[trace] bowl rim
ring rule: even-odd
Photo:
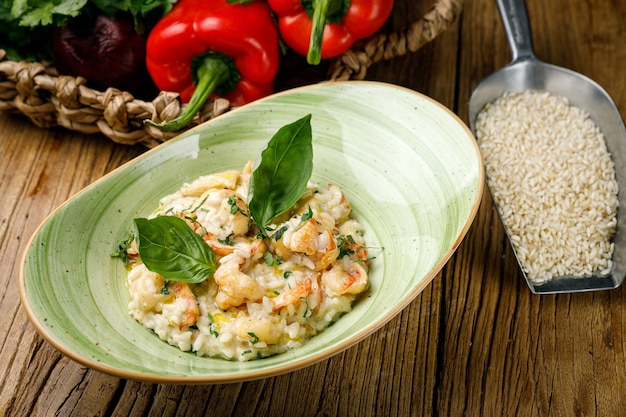
[[[306,90],[336,86],[367,85],[395,89],[412,94],[442,110],[454,119],[472,141],[477,163],[477,188],[468,215],[450,247],[424,278],[393,307],[383,315],[352,337],[340,341],[329,348],[324,349],[298,361],[265,369],[258,369],[225,375],[214,376],[210,374],[194,375],[164,375],[124,369],[91,359],[73,350],[58,339],[36,315],[28,297],[25,280],[25,270],[28,254],[34,241],[43,227],[75,197],[97,186],[100,182],[142,159],[146,158],[165,147],[173,146],[199,129],[204,129],[219,117],[214,118],[183,132],[174,138],[155,147],[128,161],[99,178],[71,196],[47,215],[30,237],[22,252],[19,265],[18,278],[19,293],[21,304],[29,320],[40,335],[58,351],[73,361],[90,368],[120,378],[155,383],[182,384],[208,384],[242,382],[276,376],[304,368],[331,357],[357,344],[377,331],[402,311],[428,286],[456,251],[472,225],[481,203],[485,185],[485,173],[479,148],[472,131],[457,115],[443,104],[424,94],[405,87],[378,81],[348,81],[324,82],[282,91],[260,99],[250,104],[272,100],[274,97],[300,93]],[[245,105],[231,110],[227,114],[236,113],[248,106]]]

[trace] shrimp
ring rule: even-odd
[[[289,242],[288,248],[295,252],[303,253],[309,256],[314,255],[318,250],[318,237],[320,233],[320,228],[315,219],[308,219],[298,230],[293,233]]]
[[[313,311],[317,310],[322,301],[323,293],[322,295],[322,290],[320,286],[320,279],[321,273],[318,272],[315,277],[312,281],[311,286],[311,293],[308,298],[309,308]]]
[[[275,312],[289,305],[302,301],[302,298],[307,297],[311,293],[312,283],[311,277],[305,280],[300,282],[294,287],[288,290],[284,291],[274,298],[271,299],[273,310]]]
[[[210,190],[202,199],[202,209],[196,212],[198,221],[207,229],[219,237],[224,238],[231,234],[238,235],[243,235],[247,233],[249,229],[249,217],[247,205],[241,196],[233,191],[224,189],[218,190]]]
[[[224,243],[221,243],[216,237],[208,233],[203,236],[203,238],[209,245],[214,252],[214,253],[218,255],[223,256],[233,253],[235,249],[233,245],[229,245]]]
[[[263,287],[257,283],[255,279],[241,271],[241,266],[245,261],[241,258],[230,255],[226,257],[222,258],[222,262],[215,272],[213,277],[218,287],[218,292],[215,298],[216,304],[220,309],[225,310],[231,307],[235,307],[240,305],[247,301],[256,301],[261,299],[265,292]]]
[[[234,253],[235,249],[235,245],[223,243],[216,238],[212,235],[207,233],[204,237],[204,239],[209,245],[216,255],[225,256]],[[250,255],[251,259],[257,259],[263,256],[266,250],[266,247],[263,241],[259,239],[255,239],[250,246]]]
[[[235,190],[246,199],[249,188],[250,176],[253,169],[254,161],[250,160],[246,164],[243,169],[240,176],[240,182],[239,187]]]
[[[345,195],[337,185],[332,184],[328,184],[326,189],[321,189],[319,193],[316,194],[314,199],[318,207],[318,211],[325,213],[333,219],[335,223],[339,224],[347,220],[351,212],[351,206]]]
[[[315,270],[324,270],[337,258],[339,251],[331,232],[324,228],[313,217],[304,223],[301,227],[292,234],[287,245],[287,249],[299,253],[303,253],[311,258],[315,264]]]
[[[233,191],[225,189],[212,189],[201,197],[201,204],[194,208],[194,212],[182,212],[178,214],[190,227],[193,231],[202,236],[217,255],[223,256],[233,253],[234,249],[232,241],[235,237],[243,236],[249,231],[250,221],[247,206],[241,196]]]
[[[260,239],[255,239],[252,243],[250,247],[250,259],[251,261],[255,261],[261,258],[267,251],[267,247],[264,241]]]
[[[187,326],[192,325],[196,323],[200,314],[200,311],[197,300],[191,289],[187,283],[180,281],[175,281],[167,288],[176,296],[175,302],[180,302],[182,305],[184,313],[184,320],[180,321],[178,326],[180,331]]]
[[[358,262],[343,262],[334,264],[331,269],[323,272],[321,276],[321,281],[326,293],[330,295],[358,294],[364,291],[368,285],[368,277],[365,268]]]
[[[270,344],[274,344],[279,343],[283,333],[285,324],[278,319],[273,317],[257,316],[248,317],[242,315],[234,320],[232,328],[238,339],[242,341],[247,341],[258,348],[263,348]]]
[[[180,190],[180,194],[183,196],[199,197],[208,190],[213,189],[227,189],[234,190],[236,186],[239,176],[239,172],[235,170],[230,170],[219,173],[203,176],[192,182],[184,185]]]
[[[368,252],[364,245],[356,240],[352,235],[343,236],[343,235],[338,238],[339,240],[339,246],[342,252],[347,255],[354,255],[358,260],[363,261],[367,264],[368,256]]]
[[[132,299],[137,308],[143,311],[150,311],[156,308],[159,303],[168,297],[161,292],[165,282],[162,276],[158,274],[148,270],[144,264],[137,264],[132,269],[128,276],[129,292]]]

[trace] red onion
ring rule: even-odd
[[[53,61],[59,74],[84,77],[87,81],[87,85],[93,88],[102,90],[111,87],[130,92],[140,98],[149,97],[156,94],[157,90],[152,81],[147,71],[145,62],[146,52],[145,48],[147,36],[136,34],[133,18],[129,15],[113,17],[100,15],[95,18],[79,18],[73,21],[67,26],[56,28],[53,33],[52,45]]]

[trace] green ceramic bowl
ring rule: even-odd
[[[283,92],[226,113],[150,151],[96,181],[51,214],[35,233],[25,252],[19,280],[22,303],[37,331],[64,355],[88,367],[124,378],[169,383],[219,383],[254,379],[292,371],[332,356],[370,335],[397,314],[426,287],[455,251],[474,219],[483,192],[484,174],[478,147],[469,129],[447,108],[411,90],[381,83],[357,82],[319,84]],[[132,226],[132,218],[151,214],[161,196],[177,190],[184,182],[204,174],[243,167],[247,160],[255,159],[279,127],[312,113],[314,164],[312,180],[321,183],[334,182],[344,190],[366,232],[364,236],[372,254],[371,290],[356,303],[353,310],[301,348],[269,358],[242,363],[197,356],[170,346],[129,317],[124,265],[109,254]]]

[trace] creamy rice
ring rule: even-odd
[[[271,228],[283,233],[262,241],[255,226],[251,224],[245,204],[251,164],[242,171],[230,171],[201,177],[183,186],[178,192],[162,198],[155,215],[174,215],[186,219],[188,223],[214,250],[217,260],[217,270],[209,279],[197,285],[171,281],[145,268],[133,244],[128,250],[131,267],[127,280],[130,296],[129,311],[133,317],[164,340],[184,351],[193,351],[198,355],[245,361],[269,356],[299,347],[351,309],[355,298],[368,288],[368,261],[360,224],[350,217],[351,207],[338,187],[331,184],[324,188],[310,182],[305,194],[289,213],[280,217]]]
[[[602,134],[586,112],[570,105],[566,99],[540,91],[525,91],[520,93],[507,93],[486,107],[477,117],[476,134],[485,164],[487,179],[493,198],[521,265],[530,280],[538,284],[560,276],[586,277],[593,274],[606,275],[611,271],[614,246],[611,239],[616,230],[617,196],[618,187],[613,164]]]

